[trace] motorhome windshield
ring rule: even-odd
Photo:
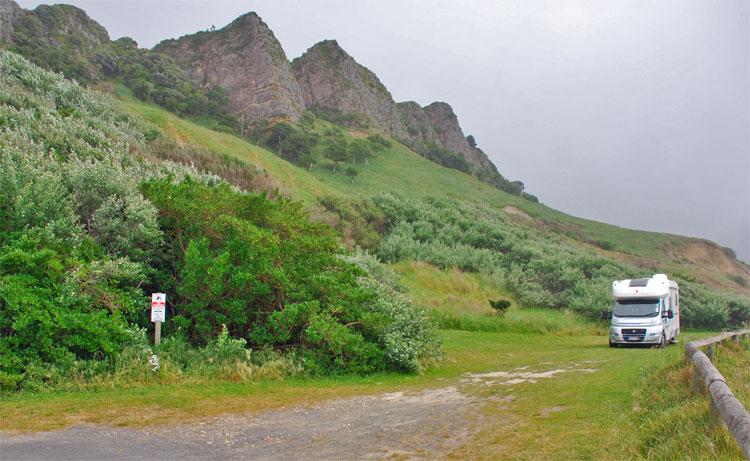
[[[637,300],[621,300],[615,301],[613,309],[613,315],[616,317],[653,317],[659,314],[659,299],[639,299]]]

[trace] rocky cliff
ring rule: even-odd
[[[454,152],[461,153],[471,165],[476,176],[484,177],[497,170],[484,152],[469,145],[456,116],[451,106],[444,102],[434,102],[427,106],[423,107],[412,101],[398,103],[397,105],[402,121],[406,127],[408,136],[405,141],[411,147],[419,151],[427,145],[434,143]]]
[[[395,103],[390,93],[374,73],[357,62],[334,40],[327,40],[316,44],[292,62],[292,69],[300,85],[307,108],[328,119],[353,125],[363,125],[386,132],[418,151],[423,151],[427,145],[434,144],[463,155],[476,173],[488,168],[495,169],[484,153],[469,146],[451,106],[443,102],[436,102],[424,107],[412,102]]]
[[[363,125],[389,133],[398,138],[405,138],[407,133],[392,96],[375,74],[365,67],[359,64],[339,46],[335,40],[327,40],[318,43],[306,51],[303,55],[292,62],[293,71],[302,89],[306,106],[311,110],[327,118],[343,120],[355,125]]]
[[[0,42],[7,44],[11,43],[14,28],[14,24],[18,17],[23,11],[13,0],[0,0]]]
[[[248,13],[238,18],[223,29],[198,33],[162,42],[154,50],[171,56],[197,82],[207,88],[217,86],[223,89],[228,97],[231,112],[249,122],[268,119],[284,119],[297,120],[305,108],[302,92],[293,74],[285,53],[273,33],[256,13]]]

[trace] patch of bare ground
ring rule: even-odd
[[[506,205],[502,210],[507,214],[516,217],[529,222],[534,221],[534,218],[524,211],[517,207],[510,205]]]
[[[572,363],[544,370],[530,370],[528,366],[505,371],[466,374],[458,381],[450,381],[443,387],[414,392],[394,392],[377,395],[334,399],[319,404],[242,414],[227,414],[201,420],[193,423],[140,429],[85,425],[80,425],[60,431],[12,436],[2,435],[3,459],[121,459],[134,460],[157,459],[204,460],[223,459],[433,459],[446,457],[458,447],[471,443],[472,438],[486,421],[485,407],[504,408],[514,404],[513,385],[531,385],[540,379],[551,379],[563,373],[592,373],[597,370],[583,363]],[[547,417],[566,408],[556,407],[543,410],[541,416]]]

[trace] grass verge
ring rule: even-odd
[[[698,393],[694,392],[691,385],[694,370],[681,360],[662,367],[657,367],[648,371],[636,390],[636,404],[633,411],[632,426],[637,429],[632,457],[654,460],[669,459],[742,459],[741,452],[728,431],[712,417],[705,389]],[[746,350],[747,344],[741,345],[728,342],[717,348],[713,361],[725,377],[733,392],[747,405],[750,394],[750,354]]]

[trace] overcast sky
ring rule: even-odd
[[[375,72],[398,101],[414,100],[424,105],[439,99],[452,105],[466,134],[472,134],[507,178],[519,179],[546,204],[569,213],[629,227],[704,237],[734,248],[742,259],[750,262],[750,1],[746,0],[535,0],[461,2],[440,0],[402,2],[393,0],[249,1],[69,0],[106,27],[113,39],[127,34],[147,48],[164,39],[215,26],[220,28],[245,11],[256,11],[273,30],[291,60],[322,39],[333,38],[361,63]],[[20,0],[25,9],[48,2]]]

